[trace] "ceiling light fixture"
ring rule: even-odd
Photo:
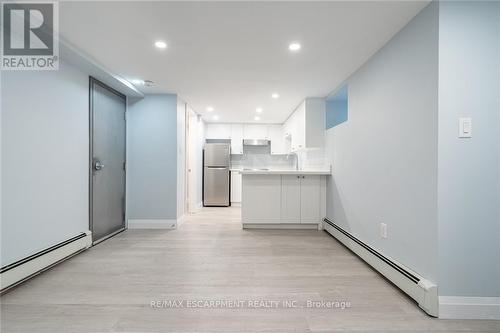
[[[297,43],[298,42],[294,42],[289,45],[289,50],[295,52],[300,50],[301,48],[301,44]]]
[[[213,112],[214,110],[215,109],[211,106],[209,106],[205,109],[209,112]]]
[[[259,116],[255,116],[254,119],[255,121],[259,121],[261,118]]]
[[[218,120],[219,118],[219,116],[218,115],[214,115],[212,118],[214,119],[212,120]]]
[[[138,79],[134,79],[130,81],[135,85],[144,85],[144,80]]]
[[[263,112],[263,108],[259,107],[257,108],[256,109],[257,114],[258,113],[262,113]]]
[[[154,47],[161,49],[165,49],[167,48],[167,44],[163,41],[156,41],[154,45],[156,46]]]
[[[270,96],[274,99],[278,99],[279,98],[279,94],[278,93],[274,93]]]

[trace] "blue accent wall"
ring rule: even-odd
[[[337,100],[333,99],[326,102],[326,129],[328,129],[338,125],[348,120],[348,99],[342,100]]]
[[[129,219],[177,219],[177,100],[177,96],[172,94],[154,94],[146,95],[143,99],[129,102],[127,113],[127,213]]]

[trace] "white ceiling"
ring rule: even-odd
[[[60,35],[116,73],[128,79],[147,79],[156,82],[153,88],[137,87],[145,93],[175,92],[210,122],[211,118],[205,107],[213,106],[220,122],[254,122],[255,108],[262,107],[261,123],[281,123],[306,96],[325,96],[334,89],[383,45],[429,2],[425,1],[360,2],[356,1],[331,2],[99,2],[60,2]],[[295,54],[288,51],[288,44],[293,41],[301,42],[303,48]],[[167,50],[158,50],[153,45],[158,38],[168,43]],[[270,98],[275,91],[281,95],[277,100]]]

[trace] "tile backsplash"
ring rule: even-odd
[[[290,170],[295,169],[296,163],[296,154],[271,155],[270,150],[270,146],[244,146],[242,155],[231,155],[231,168],[262,168],[277,169]]]

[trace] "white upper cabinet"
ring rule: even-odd
[[[326,102],[324,98],[306,98],[293,112],[283,125],[255,124],[232,124],[210,123],[206,125],[206,139],[231,139],[231,154],[243,154],[243,139],[266,139],[271,141],[271,154],[284,154],[310,148],[322,148],[324,145]]]
[[[231,137],[231,124],[209,123],[206,126],[206,139],[230,139]]]
[[[267,125],[259,124],[244,124],[243,127],[243,131],[244,139],[267,139],[269,138],[268,133],[268,127]]]
[[[324,98],[307,98],[297,107],[287,120],[284,125],[285,136],[289,138],[290,142],[290,149],[292,152],[308,148],[320,148],[324,146],[325,122],[326,102]]]
[[[231,136],[230,134],[231,142],[231,154],[243,154],[243,125],[241,124],[232,124],[231,127]]]
[[[271,142],[271,154],[287,154],[285,139],[284,131],[284,127],[281,125],[269,125],[268,128],[269,139]]]

